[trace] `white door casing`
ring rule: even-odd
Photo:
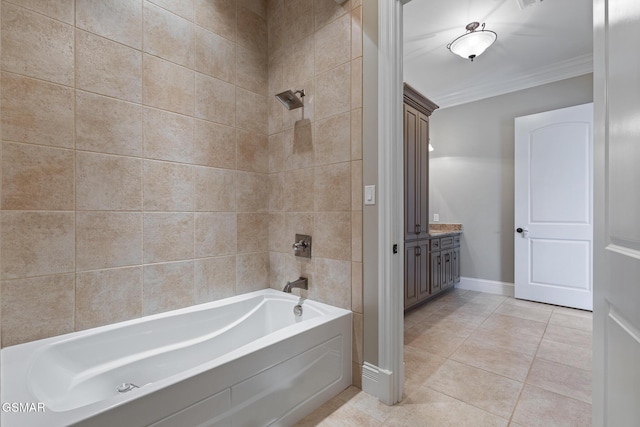
[[[640,58],[636,55],[630,55],[626,48],[630,42],[640,40],[640,3],[636,0],[594,0],[594,76],[595,138],[594,285],[593,362],[593,426],[600,427],[637,426],[640,420],[640,166],[640,103],[637,98],[640,91]]]
[[[515,223],[516,229],[514,241],[515,298],[524,299],[589,310],[592,308],[593,174],[593,105],[592,103],[515,118]]]

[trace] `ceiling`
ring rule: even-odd
[[[521,0],[532,5],[521,8],[518,0],[412,0],[404,6],[404,81],[443,108],[592,72],[592,0]],[[465,26],[472,21],[485,22],[487,30],[495,31],[498,36],[496,42],[472,62],[451,53],[445,46],[453,40],[466,32]]]

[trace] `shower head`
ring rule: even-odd
[[[298,90],[294,92],[292,90],[288,90],[275,95],[276,98],[289,110],[295,109],[299,108],[303,106],[302,100],[295,95],[299,93],[301,98],[305,96],[304,90]]]

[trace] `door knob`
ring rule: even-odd
[[[520,227],[519,226],[516,230],[516,232],[521,233],[524,238],[526,238],[528,235],[528,230]]]

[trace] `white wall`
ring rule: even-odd
[[[430,220],[435,212],[440,215],[440,223],[463,223],[463,235],[461,247],[461,275],[466,277],[510,283],[514,282],[513,253],[514,217],[513,213],[514,173],[513,161],[514,129],[514,118],[525,115],[591,102],[593,98],[593,82],[592,73],[569,79],[462,105],[436,110],[430,120],[430,140],[435,149],[430,155]]]

